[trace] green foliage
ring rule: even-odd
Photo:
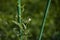
[[[0,0],[0,40],[20,40],[20,29],[24,30],[22,32],[22,39],[25,40],[38,40],[41,28],[41,25],[44,14],[44,11],[47,0],[22,0],[21,4],[22,10],[22,24],[21,26],[18,22],[17,24],[17,0]],[[49,12],[45,26],[44,32],[43,35],[42,40],[60,40],[60,0],[52,0]],[[28,22],[29,18],[31,18],[31,19],[30,23],[29,20]]]

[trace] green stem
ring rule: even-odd
[[[21,22],[21,0],[18,0],[18,9],[17,7],[18,13],[18,24],[19,22],[21,26],[22,23]],[[22,30],[20,28],[20,40],[22,40]]]
[[[43,33],[46,20],[48,12],[50,6],[51,0],[48,0],[47,3],[46,8],[44,13],[44,17],[42,23],[42,28],[40,34],[39,40],[43,39],[42,38]]]
[[[18,23],[21,23],[21,0],[18,0]]]

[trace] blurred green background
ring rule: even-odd
[[[23,22],[26,26],[26,30],[25,28],[22,34],[22,39],[25,40],[38,40],[41,28],[41,25],[44,13],[45,8],[47,1],[48,0],[23,0],[21,1],[21,5],[22,9],[21,7],[22,13],[22,18]],[[19,33],[20,29],[19,26],[13,22],[11,21],[16,21],[16,23],[18,18],[17,17],[17,0],[0,0],[0,40],[20,40],[20,31]],[[45,26],[43,35],[42,40],[60,40],[60,0],[52,0],[51,3],[48,16],[47,17],[46,23]],[[31,19],[30,23],[29,20],[29,19]],[[24,28],[23,24],[22,27]]]

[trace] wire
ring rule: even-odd
[[[51,0],[48,0],[47,2],[46,9],[45,10],[43,19],[42,24],[42,28],[40,34],[39,40],[43,39],[42,38],[43,33],[46,20],[48,12],[50,6]]]

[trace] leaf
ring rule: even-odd
[[[15,21],[11,21],[20,27],[20,29],[23,29],[22,25],[19,23]]]

